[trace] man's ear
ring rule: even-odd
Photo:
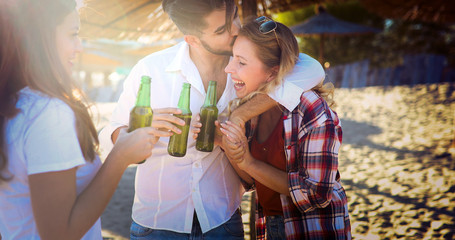
[[[193,35],[184,35],[184,41],[188,43],[189,45],[193,47],[198,47],[196,46],[200,45],[200,41],[199,38]]]
[[[277,77],[279,70],[280,66],[278,65],[276,66],[275,66],[270,69],[270,73],[268,79],[267,77],[267,82],[269,82],[273,80]]]

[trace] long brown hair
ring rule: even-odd
[[[0,6],[2,10],[0,28],[1,39],[0,74],[0,172],[6,168],[8,161],[5,140],[5,124],[7,120],[13,118],[19,111],[15,106],[17,102],[19,90],[26,86],[30,88],[41,92],[53,98],[58,98],[67,104],[75,113],[77,134],[81,150],[85,159],[89,161],[94,161],[99,143],[96,130],[89,114],[86,99],[80,90],[77,84],[66,71],[59,57],[56,46],[56,29],[72,11],[76,11],[76,2],[72,0],[7,0],[2,2]],[[0,174],[0,181],[7,179],[4,175]],[[72,93],[76,91],[83,96],[76,96]]]
[[[297,41],[291,30],[285,25],[275,21],[277,25],[275,30],[265,34],[259,31],[259,27],[262,22],[258,22],[253,19],[249,19],[247,23],[239,30],[238,37],[242,36],[245,37],[253,43],[255,48],[255,52],[260,61],[268,68],[270,69],[276,66],[280,66],[276,77],[274,80],[264,84],[256,91],[247,95],[239,101],[239,105],[250,99],[255,95],[259,93],[269,93],[278,86],[282,84],[284,76],[292,71],[299,57],[299,49]],[[311,89],[316,92],[328,102],[329,106],[334,104],[333,97],[333,84],[330,83],[326,84],[321,83]]]

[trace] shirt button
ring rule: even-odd
[[[287,147],[288,150],[292,148],[291,147],[290,145],[288,146]]]
[[[288,117],[287,116],[283,116],[283,118],[285,121]]]
[[[200,164],[196,163],[195,162],[194,167],[198,168],[200,166],[198,165]]]

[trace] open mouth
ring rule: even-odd
[[[233,80],[234,84],[234,88],[238,91],[239,90],[245,86],[245,83],[242,81],[237,80]]]

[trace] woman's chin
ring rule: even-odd
[[[237,97],[240,98],[245,97],[247,94],[246,95],[244,85],[238,86],[240,85],[235,85],[234,88],[236,92]]]
[[[236,94],[237,98],[242,98],[246,96],[246,94],[245,94],[240,91],[241,92],[237,91],[236,90]]]
[[[65,69],[69,76],[70,75],[71,76],[73,72],[73,65],[68,63],[65,67]]]

